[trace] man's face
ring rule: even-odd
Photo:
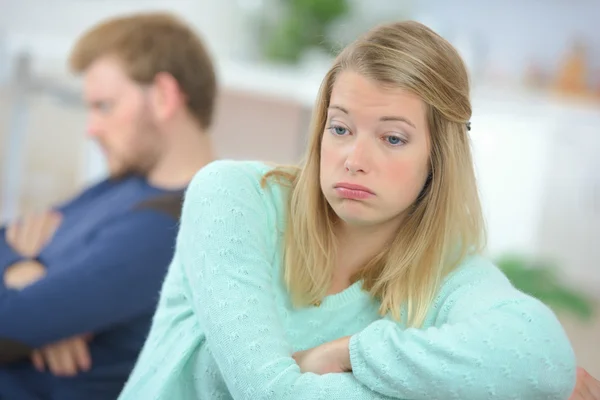
[[[84,73],[84,96],[89,109],[87,132],[99,145],[105,155],[110,176],[116,178],[132,173],[145,175],[154,167],[161,155],[161,136],[153,114],[152,106],[146,88],[138,84],[129,78],[120,64],[115,58],[105,57],[97,59]]]

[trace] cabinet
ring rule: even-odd
[[[542,217],[539,229],[539,251],[553,258],[567,270],[567,277],[576,281],[590,292],[600,297],[600,157],[600,111],[593,113],[572,112],[561,114],[557,127],[551,132],[552,144],[548,157],[543,200],[541,205]]]
[[[547,97],[535,98],[527,95],[495,98],[480,93],[474,96],[474,111],[472,136],[474,161],[489,234],[489,251],[494,255],[511,252],[546,258],[558,265],[566,280],[572,281],[582,288],[600,297],[600,158],[600,109],[582,105],[574,106],[560,100],[554,100]]]

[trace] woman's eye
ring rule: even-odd
[[[334,125],[329,128],[331,132],[335,134],[336,135],[345,135],[348,131],[347,129],[341,126],[336,126]]]
[[[387,136],[386,136],[385,140],[391,145],[399,145],[404,143],[403,139],[397,136],[391,135]]]

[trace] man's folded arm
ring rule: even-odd
[[[0,339],[21,344],[26,347],[37,348],[77,335],[96,332],[127,321],[145,313],[151,313],[158,299],[160,288],[172,257],[177,231],[177,221],[166,213],[150,209],[138,209],[115,219],[98,230],[87,248],[80,249],[84,254],[54,262],[62,265],[49,266],[48,273],[44,278],[21,290],[5,290],[0,293]]]
[[[6,236],[6,232],[7,226],[0,226],[0,276],[3,276],[7,268],[16,263],[25,260],[25,257],[17,252],[7,243]],[[95,185],[88,188],[82,192],[76,197],[57,205],[52,208],[52,210],[62,213],[68,212],[71,209],[78,206],[105,189],[111,182],[107,180],[103,180]],[[6,289],[6,287],[2,279],[0,279],[0,292]]]

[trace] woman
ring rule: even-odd
[[[575,388],[569,400],[600,400],[600,381],[589,374],[584,368],[578,367],[577,370],[577,380]]]
[[[316,105],[311,137],[305,161],[299,168],[273,167],[257,162],[218,161],[198,172],[186,195],[176,251],[147,343],[120,399],[479,399],[567,399],[575,385],[575,357],[566,336],[552,312],[538,301],[515,290],[498,269],[479,254],[483,246],[483,226],[467,133],[471,112],[467,72],[457,52],[446,41],[419,23],[403,22],[378,27],[343,50],[325,78]]]

